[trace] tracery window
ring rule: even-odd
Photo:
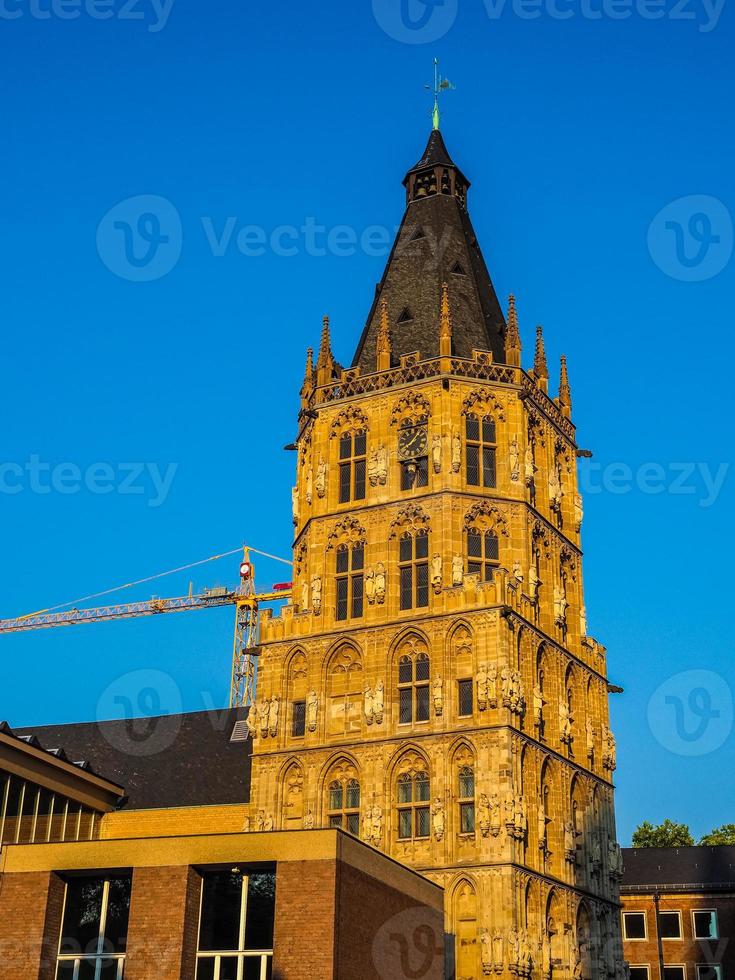
[[[481,418],[474,414],[468,414],[466,418],[466,479],[468,485],[489,488],[496,488],[496,460],[497,446],[496,427],[494,419],[488,415]]]
[[[341,435],[339,445],[339,502],[344,503],[353,500],[364,500],[366,495],[366,464],[367,448],[366,441],[367,437],[365,431],[345,432]]]
[[[342,778],[333,780],[329,785],[328,794],[328,813],[329,827],[344,830],[355,836],[359,836],[360,806],[360,785],[356,778]]]
[[[412,654],[408,652],[399,658],[398,673],[399,720],[399,724],[408,724],[412,722],[423,722],[429,720],[429,702],[430,660],[427,652],[419,651]]]
[[[494,574],[500,563],[499,554],[499,539],[493,531],[488,530],[484,531],[474,528],[467,528],[467,568],[468,574],[478,574],[480,581],[489,582],[493,580]]]
[[[473,834],[475,830],[475,784],[474,769],[470,766],[466,765],[461,767],[459,771],[458,782],[459,828],[461,834]]]
[[[400,610],[427,607],[429,603],[429,540],[427,531],[417,531],[414,535],[407,531],[401,536],[399,544]]]
[[[330,665],[328,680],[328,733],[332,736],[349,735],[360,731],[362,722],[363,675],[360,655],[352,647],[344,647],[334,656]]]
[[[429,774],[425,771],[403,773],[398,777],[397,788],[398,816],[398,840],[405,840],[424,839],[430,837],[430,787]]]
[[[338,548],[336,554],[336,620],[343,621],[352,618],[359,618],[363,616],[364,593],[364,546],[361,542],[350,548],[346,543]]]

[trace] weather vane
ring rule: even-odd
[[[442,77],[439,71],[439,58],[434,58],[434,81],[433,90],[434,96],[433,119],[433,129],[438,131],[440,127],[440,121],[439,98],[440,94],[446,91],[453,90],[457,87],[447,79]],[[425,85],[426,90],[431,90],[431,86]]]

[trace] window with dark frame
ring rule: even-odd
[[[430,663],[428,655],[424,653],[420,653],[415,656],[403,656],[398,663],[399,724],[409,724],[413,722],[424,722],[429,720],[429,699]]]
[[[470,413],[466,418],[465,428],[466,438],[466,480],[468,485],[489,488],[495,488],[497,484],[496,463],[497,446],[496,427],[494,420],[487,415],[481,419]]]
[[[687,980],[686,975],[686,968],[682,965],[677,965],[675,966],[664,966],[664,980]]]
[[[649,967],[647,966],[630,965],[629,970],[629,980],[649,980]]]
[[[420,531],[413,535],[407,531],[400,539],[399,550],[400,610],[428,607],[429,603],[429,565],[428,561],[429,547],[428,533]]]
[[[459,772],[458,797],[461,834],[475,834],[475,790],[474,769],[469,766],[463,766]]]
[[[646,924],[646,913],[642,911],[632,911],[630,912],[623,912],[623,928],[624,938],[628,940],[641,940],[646,939],[647,935]]]
[[[245,874],[236,870],[209,872],[203,874],[196,980],[238,980],[270,980],[272,968],[276,878],[272,872]]]
[[[56,974],[57,980],[81,980],[85,978],[101,980],[122,980],[125,961],[132,880],[130,875],[72,877],[66,882],[63,915]]]
[[[292,737],[303,737],[305,734],[306,720],[306,702],[303,700],[293,701],[292,712]]]
[[[696,966],[697,974],[696,980],[722,980],[722,967],[718,964],[702,964]]]
[[[364,545],[358,544],[350,548],[347,544],[339,547],[336,554],[336,620],[343,621],[352,618],[359,618],[363,616],[364,594]]]
[[[460,679],[458,682],[458,716],[463,717],[473,716],[473,681],[470,677],[469,679]]]
[[[359,836],[360,808],[360,783],[354,779],[335,780],[329,785],[328,816],[330,828],[342,829],[355,836]]]
[[[405,774],[399,776],[397,787],[398,809],[398,839],[403,841],[428,838],[430,834],[430,789],[428,772],[420,772],[413,775]]]
[[[694,910],[692,913],[694,938],[699,939],[719,939],[717,910]]]
[[[499,540],[496,534],[489,530],[483,532],[476,529],[470,528],[467,532],[467,568],[468,574],[477,574],[482,582],[492,582],[496,569],[500,566],[499,553]]]
[[[366,493],[366,432],[346,432],[341,435],[339,446],[339,502],[344,503],[354,500],[364,500]]]
[[[658,924],[660,935],[662,939],[679,939],[682,937],[681,920],[681,915],[679,911],[659,911],[658,918]]]

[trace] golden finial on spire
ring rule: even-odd
[[[568,418],[571,416],[572,401],[571,398],[571,391],[567,368],[567,359],[565,355],[561,355],[561,362],[560,379],[559,388],[558,403],[564,415]]]
[[[380,305],[380,320],[377,341],[377,370],[381,371],[390,369],[392,352],[392,344],[391,340],[387,301],[383,298]]]
[[[548,391],[548,383],[549,375],[543,337],[543,329],[539,324],[536,331],[536,345],[533,372],[537,383],[544,391]]]
[[[513,366],[521,366],[521,343],[516,306],[516,301],[515,297],[512,293],[509,298],[509,303],[507,321],[507,329],[505,339],[505,355],[506,363]]]
[[[449,299],[448,285],[445,281],[442,286],[440,322],[440,356],[451,356],[452,350],[452,326]]]

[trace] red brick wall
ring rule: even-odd
[[[63,909],[64,883],[57,875],[48,872],[0,875],[0,974],[4,980],[54,980]]]
[[[336,940],[337,960],[336,980],[390,980],[395,977],[420,977],[424,980],[444,980],[444,920],[442,912],[428,907],[350,865],[340,862],[338,869],[337,901],[338,905],[337,936]]]
[[[334,980],[336,865],[334,860],[279,862],[277,866],[273,980]]]
[[[133,873],[127,954],[125,972],[126,980],[193,980],[195,969],[201,878],[193,869],[186,867],[138,868]]]

